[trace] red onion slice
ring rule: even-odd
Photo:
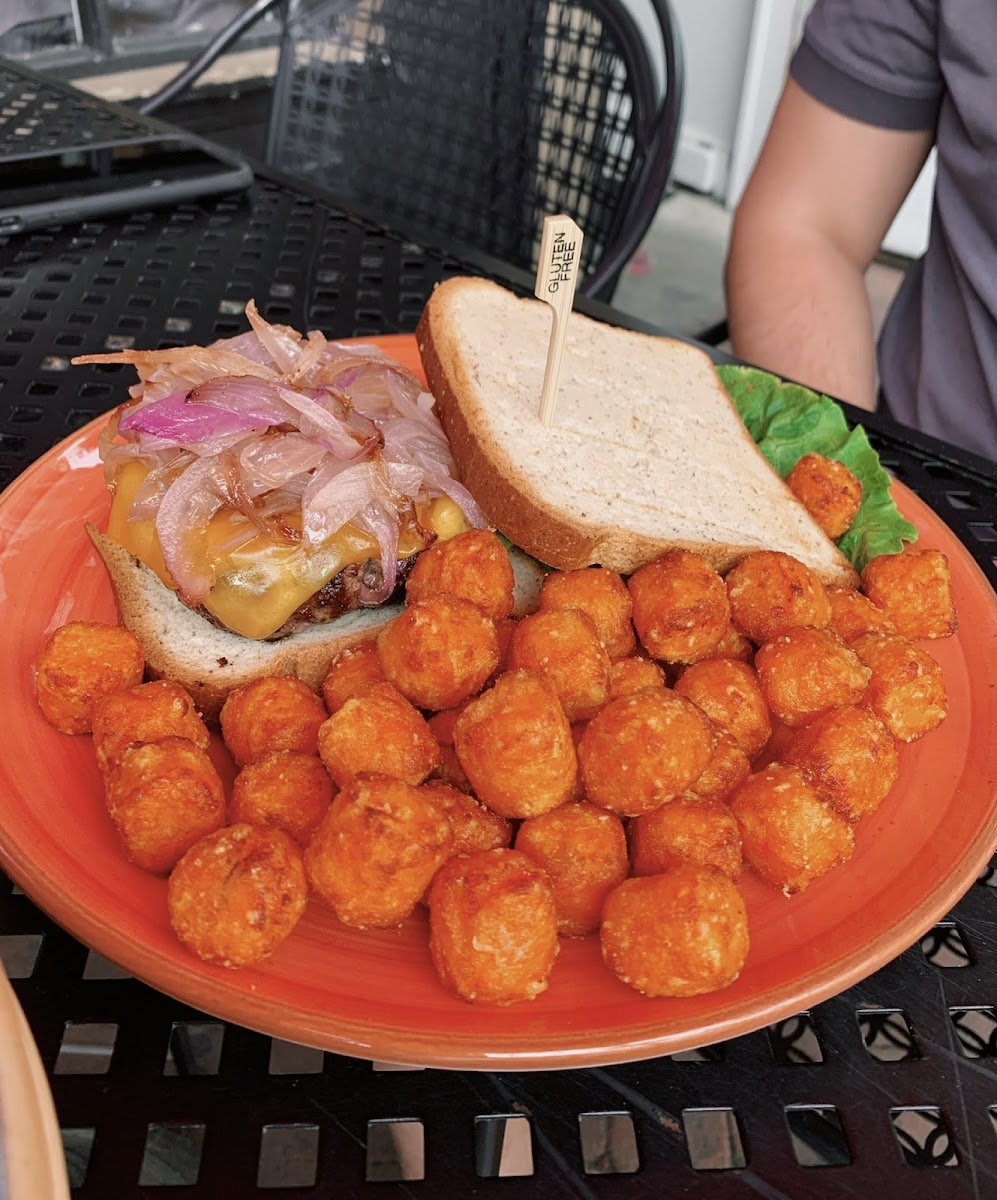
[[[364,436],[353,431],[347,421],[332,411],[327,388],[322,390],[316,398],[283,386],[279,389],[281,398],[298,414],[297,424],[302,433],[323,445],[336,457],[353,460],[374,449],[379,440],[376,436]]]
[[[320,332],[312,330],[308,333],[306,341],[299,344],[299,352],[296,364],[287,376],[287,381],[297,386],[315,383],[316,373],[323,359],[326,346],[326,339]]]
[[[271,432],[261,437],[249,440],[239,454],[239,466],[246,488],[253,494],[263,493],[271,489],[286,488],[292,481],[301,477],[309,478],[321,465],[327,453],[323,447],[295,432]]]
[[[189,390],[190,387],[224,375],[249,375],[264,379],[278,379],[278,374],[273,369],[216,343],[210,347],[196,346],[158,350],[126,350],[114,353],[79,356],[72,360],[74,364],[130,363],[134,365],[142,381],[172,379],[175,385],[170,390]]]
[[[167,491],[181,474],[194,460],[195,456],[185,451],[175,452],[167,461],[160,461],[153,466],[135,492],[128,520],[156,520],[162,500]]]
[[[402,417],[385,424],[383,430],[385,456],[393,461],[430,462],[448,471],[452,470],[453,462],[449,445],[441,428],[434,429],[423,423]]]
[[[436,473],[426,471],[425,476],[426,484],[430,489],[446,495],[460,508],[465,518],[473,528],[483,529],[491,526],[485,514],[467,488],[447,472],[441,470]]]
[[[125,412],[119,422],[119,430],[124,433],[146,434],[162,443],[194,448],[208,441],[233,434],[240,435],[267,428],[271,421],[270,417],[246,410],[238,411],[216,407],[209,403],[188,403],[185,393],[175,393],[151,404],[139,405]]]
[[[293,371],[299,359],[301,338],[299,333],[284,326],[272,325],[260,316],[254,301],[250,300],[245,307],[246,315],[260,342],[272,358],[274,363],[281,372],[288,375]]]
[[[211,348],[217,347],[241,354],[257,364],[273,368],[273,359],[261,342],[255,331],[251,329],[250,331],[225,339],[220,339],[213,343]]]
[[[279,425],[290,420],[294,414],[280,397],[280,387],[276,382],[264,381],[252,376],[222,376],[207,381],[190,390],[187,399],[191,405],[205,405],[230,412],[238,416],[254,419],[256,428]]]
[[[234,503],[234,497],[223,467],[217,457],[198,458],[178,476],[162,497],[156,520],[156,529],[162,550],[165,565],[181,594],[188,603],[195,605],[203,603],[214,581],[194,556],[190,544],[190,532],[203,530],[214,515],[225,504]]]
[[[316,475],[302,497],[302,526],[306,544],[318,546],[336,533],[374,498],[374,481],[369,461],[351,464],[336,472],[327,462]]]
[[[150,467],[155,465],[160,457],[160,453],[146,448],[136,443],[115,443],[106,451],[102,451],[102,457],[106,483],[111,485],[119,469],[126,463],[132,461],[139,461]]]
[[[384,603],[393,593],[397,582],[398,549],[401,523],[400,513],[393,507],[386,504],[379,498],[370,503],[355,517],[354,522],[361,530],[370,534],[381,548],[377,569],[373,570],[368,566],[361,571],[359,596],[362,605],[373,606]]]

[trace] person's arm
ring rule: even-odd
[[[911,132],[877,127],[845,117],[809,96],[792,78],[788,80],[761,154],[735,215],[725,277],[729,321],[734,352],[743,359],[871,410],[875,405],[876,372],[872,325],[864,277],[894,217],[924,163],[933,141],[933,130]]]

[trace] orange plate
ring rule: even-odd
[[[102,524],[108,505],[95,444],[102,418],[52,449],[0,496],[0,578],[6,651],[0,663],[0,711],[6,734],[0,764],[0,863],[37,903],[77,937],[149,984],[209,1013],[279,1037],[361,1057],[456,1068],[525,1069],[570,1067],[648,1058],[739,1035],[812,1005],[868,976],[911,944],[956,902],[984,867],[997,840],[997,692],[997,600],[985,578],[951,532],[907,488],[895,487],[899,505],[921,532],[921,545],[943,549],[949,557],[962,632],[928,645],[943,666],[951,712],[941,728],[904,751],[901,777],[880,810],[858,827],[855,858],[793,899],[744,876],[753,948],[737,983],[720,992],[696,998],[647,1000],[621,983],[601,963],[597,939],[564,943],[547,992],[536,1001],[499,1009],[464,1004],[443,990],[430,963],[425,916],[421,912],[395,931],[361,933],[344,927],[317,900],[265,968],[232,972],[204,964],[179,946],[168,925],[165,882],[127,864],[105,811],[90,738],[59,735],[43,720],[33,699],[32,664],[50,631],[71,619],[115,620],[106,576],[83,530],[84,519]],[[412,337],[378,339],[388,353],[420,369]]]

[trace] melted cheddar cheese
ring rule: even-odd
[[[349,524],[319,546],[307,548],[299,543],[280,542],[259,531],[234,549],[229,548],[246,532],[247,518],[231,508],[222,508],[203,530],[191,532],[190,550],[199,570],[214,580],[203,606],[217,619],[235,632],[255,640],[268,637],[281,627],[300,606],[345,568],[380,554],[376,540]],[[168,587],[176,588],[166,567],[153,520],[129,520],[133,499],[149,468],[134,460],[121,466],[113,482],[108,535],[152,569]],[[418,507],[418,520],[443,540],[470,528],[457,504],[445,496]],[[407,558],[423,547],[417,530],[403,526],[399,543],[399,558]]]

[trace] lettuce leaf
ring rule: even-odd
[[[721,364],[715,368],[750,433],[771,466],[784,479],[803,455],[812,451],[840,461],[854,473],[863,486],[863,500],[852,526],[838,542],[839,548],[859,572],[874,556],[901,552],[904,543],[917,540],[917,529],[899,513],[889,491],[891,481],[861,425],[850,429],[839,405],[828,397],[755,368]]]

